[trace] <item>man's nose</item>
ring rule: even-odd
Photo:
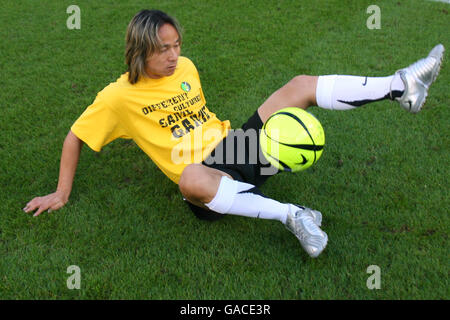
[[[171,48],[169,54],[169,59],[172,61],[177,60],[178,56],[178,52],[177,52],[176,48]]]

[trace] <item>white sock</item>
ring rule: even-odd
[[[316,92],[316,97],[317,105],[322,108],[336,110],[348,110],[373,102],[391,98],[391,89],[394,98],[401,95],[404,90],[404,85],[399,75],[395,75],[386,77],[368,77],[341,75],[333,75],[319,76]]]
[[[289,212],[289,204],[285,204],[263,196],[254,185],[249,184],[233,180],[225,176],[222,176],[219,188],[213,200],[205,205],[211,210],[219,213],[236,215],[257,218],[278,220],[284,224],[285,224],[288,212]]]

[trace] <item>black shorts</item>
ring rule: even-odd
[[[274,167],[269,163],[260,150],[259,141],[259,133],[263,123],[257,111],[242,125],[242,129],[230,130],[229,134],[221,141],[211,153],[201,164],[224,172],[232,176],[235,180],[252,184],[259,188],[269,177],[278,173],[278,169]],[[198,207],[186,201],[189,207],[199,219],[208,220],[215,220],[220,219],[224,215]]]

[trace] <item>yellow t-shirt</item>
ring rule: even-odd
[[[229,121],[220,121],[215,114],[207,109],[197,69],[189,59],[184,57],[179,57],[177,68],[173,75],[159,79],[141,78],[134,86],[128,82],[128,73],[124,74],[99,92],[95,100],[76,121],[71,128],[72,132],[92,149],[99,152],[103,146],[118,138],[132,139],[173,182],[178,183],[181,173],[188,164],[200,162],[206,158],[215,147],[227,134],[230,127]]]

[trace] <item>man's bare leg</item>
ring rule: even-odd
[[[306,110],[308,107],[317,105],[316,98],[316,93],[318,78],[318,76],[313,76],[301,75],[294,78],[285,85],[273,93],[258,109],[258,113],[264,123],[274,112],[275,112],[283,108],[290,107],[298,107]]]

